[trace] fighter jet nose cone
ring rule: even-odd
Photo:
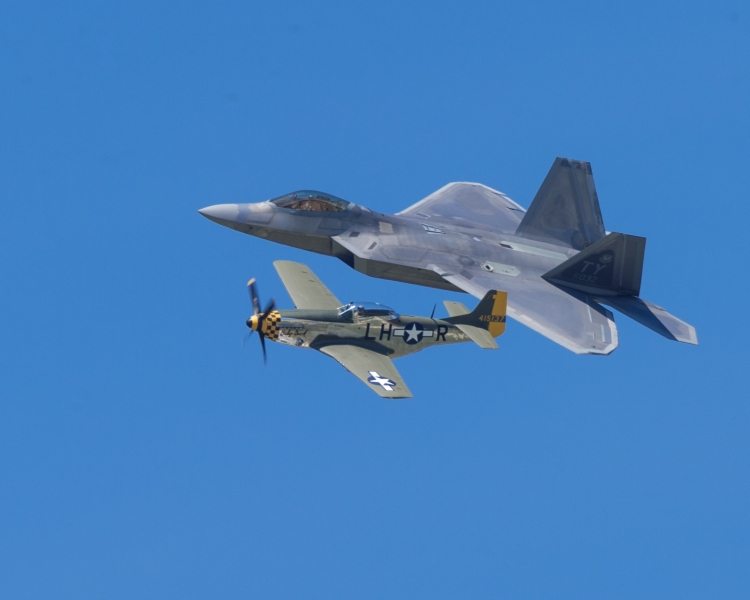
[[[225,224],[228,222],[234,222],[238,215],[238,206],[235,204],[218,204],[203,208],[198,211],[201,215],[211,220],[221,224]]]
[[[201,215],[223,226],[245,233],[250,233],[256,227],[261,228],[269,225],[274,215],[273,207],[268,201],[254,204],[219,204],[206,207],[198,210]],[[260,233],[253,233],[261,236]]]

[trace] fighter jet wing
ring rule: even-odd
[[[618,332],[611,312],[596,302],[591,295],[573,290],[567,292],[541,279],[518,280],[513,277],[473,270],[470,279],[461,274],[451,273],[432,263],[429,267],[455,286],[479,298],[491,289],[501,289],[508,292],[507,315],[577,354],[610,354],[618,345]]]
[[[511,233],[515,231],[523,218],[525,211],[522,207],[500,192],[478,183],[454,182],[443,187],[405,210],[396,214],[400,215],[408,215],[437,220],[446,221],[459,226],[464,222],[472,227],[477,227]]]
[[[343,305],[306,265],[289,261],[274,261],[274,266],[297,309],[335,309]]]
[[[351,345],[330,345],[317,348],[323,353],[335,359],[348,370],[379,395],[385,398],[395,399],[412,397],[411,393],[390,359],[386,356],[365,348]]]

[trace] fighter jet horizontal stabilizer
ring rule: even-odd
[[[675,317],[662,308],[640,298],[631,296],[597,297],[597,301],[606,304],[668,339],[694,345],[698,345],[697,333],[695,327]]]

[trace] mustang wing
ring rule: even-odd
[[[385,398],[395,399],[412,397],[411,393],[390,359],[386,356],[377,352],[357,346],[349,345],[331,345],[317,348],[323,353],[335,359],[348,370],[379,395]]]
[[[505,195],[498,191],[478,183],[454,182],[443,187],[412,206],[396,214],[422,217],[426,219],[446,220],[458,226],[464,222],[468,225],[510,233],[515,232],[524,215],[525,210]]]
[[[274,261],[274,266],[297,309],[335,309],[343,305],[306,265],[289,261]]]
[[[471,280],[459,274],[448,272],[435,265],[429,265],[433,270],[455,286],[479,298],[491,289],[501,289],[508,292],[507,315],[577,354],[610,354],[618,345],[618,334],[611,312],[596,302],[591,295],[573,290],[566,292],[543,280],[521,280],[495,273],[472,272]]]

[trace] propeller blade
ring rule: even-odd
[[[255,279],[253,278],[249,280],[247,285],[255,316],[260,313],[260,303],[255,284]]]
[[[247,286],[250,298],[253,306],[254,316],[257,320],[256,327],[259,334],[259,338],[263,354],[264,364],[267,364],[267,356],[265,344],[265,336],[263,332],[263,325],[266,315],[272,311],[275,307],[275,300],[272,298],[266,306],[265,310],[261,312],[260,307],[260,302],[255,283],[255,278],[248,280]],[[243,340],[243,348],[245,343],[250,337],[252,333],[252,329]],[[250,318],[247,323],[250,327]]]
[[[271,299],[268,303],[263,311],[263,315],[266,316],[271,311],[275,308],[275,301],[272,297]]]
[[[247,342],[250,338],[253,333],[251,329],[242,339],[242,348],[244,348]]]
[[[262,349],[264,361],[264,365],[268,364],[267,363],[267,357],[265,343],[265,335],[261,332],[259,330],[259,336],[260,342]]]

